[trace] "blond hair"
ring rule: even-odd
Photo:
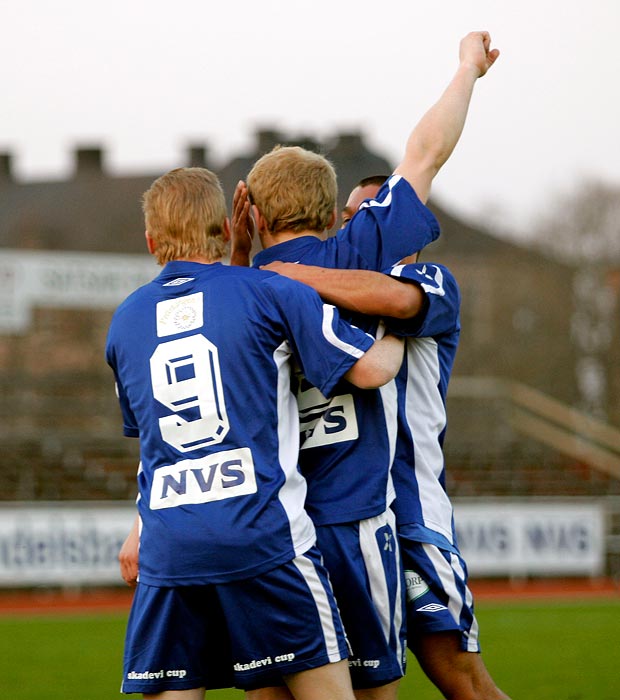
[[[331,225],[331,218],[337,201],[337,190],[336,173],[331,163],[325,157],[297,146],[285,147],[278,146],[257,161],[248,175],[247,184],[250,201],[255,204],[264,218],[269,232],[274,234],[284,231],[301,232],[307,230],[314,232],[322,232]]]
[[[143,207],[146,229],[156,245],[155,254],[160,265],[175,259],[188,259],[199,257],[216,260],[222,257],[227,249],[227,242],[223,234],[227,212],[224,194],[217,176],[209,170],[202,168],[177,168],[156,179],[143,196]]]

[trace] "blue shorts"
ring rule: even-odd
[[[349,663],[353,686],[358,689],[375,687],[389,683],[402,677],[405,671],[406,653],[405,605],[403,573],[393,513],[390,509],[381,515],[358,522],[317,527],[317,543],[329,574],[352,652]]]
[[[326,571],[316,547],[289,562],[255,578],[221,584],[160,588],[138,583],[129,618],[125,646],[122,693],[159,693],[167,690],[210,689],[237,687],[245,690],[282,684],[285,675],[318,667],[348,658],[349,649]]]
[[[415,639],[421,635],[449,631],[459,631],[461,636],[461,647],[464,651],[479,652],[478,625],[474,613],[473,597],[467,585],[468,574],[465,562],[459,554],[430,544],[410,539],[401,534],[399,538],[406,581],[408,632],[412,650]]]

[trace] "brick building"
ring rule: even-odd
[[[7,486],[0,498],[7,500],[128,498],[133,495],[138,442],[122,438],[111,374],[103,359],[105,336],[113,308],[124,295],[157,272],[144,248],[140,198],[159,172],[130,177],[110,177],[105,168],[105,154],[97,148],[77,149],[73,176],[64,181],[20,183],[12,175],[10,154],[0,155],[0,343],[0,464]],[[424,258],[449,265],[459,281],[463,293],[462,335],[449,402],[450,425],[446,447],[453,495],[620,494],[620,442],[614,429],[620,428],[620,328],[617,314],[620,280],[617,273],[572,268],[461,222],[435,203],[430,203],[442,226],[442,237],[424,253]],[[255,149],[218,168],[209,162],[207,149],[197,144],[189,148],[183,165],[203,165],[217,171],[229,196],[256,158],[277,143],[297,143],[322,150],[337,166],[342,200],[361,176],[392,171],[391,163],[367,149],[360,134],[342,134],[322,145],[310,138],[292,139],[268,130],[258,132]]]

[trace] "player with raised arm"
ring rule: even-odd
[[[383,509],[393,498],[389,472],[395,446],[393,397],[383,388],[380,403],[374,407],[363,406],[348,392],[328,402],[302,383],[300,394],[302,417],[314,421],[304,433],[300,462],[309,484],[307,507],[317,527],[319,548],[323,553],[353,649],[351,671],[357,698],[395,698],[404,659],[399,583],[393,572],[399,561],[392,521]],[[461,133],[475,80],[486,73],[497,57],[486,32],[472,33],[461,42],[459,70],[437,104],[425,115],[409,137],[403,160],[375,199],[363,203],[361,211],[334,238],[323,240],[324,232],[334,221],[328,218],[336,197],[307,208],[307,193],[320,177],[302,173],[312,157],[298,149],[279,149],[258,160],[245,183],[238,184],[234,200],[232,261],[243,264],[248,259],[251,242],[250,205],[264,249],[253,259],[256,266],[280,259],[337,268],[380,270],[434,240],[439,232],[435,219],[423,203],[428,196],[432,179],[451,153]],[[252,692],[260,700],[287,697],[285,690],[273,688]],[[369,463],[375,465],[374,479],[359,479],[360,468]],[[355,314],[356,325],[370,322]]]
[[[207,689],[233,686],[248,689],[282,683],[300,700],[353,699],[347,663],[348,649],[336,603],[315,543],[315,529],[303,506],[307,486],[297,467],[299,424],[296,401],[290,390],[291,360],[328,396],[342,379],[361,386],[377,387],[394,377],[402,360],[402,343],[389,335],[379,341],[339,319],[336,308],[323,304],[314,290],[273,273],[221,265],[229,233],[224,196],[216,176],[202,168],[174,170],[155,181],[144,197],[147,246],[164,268],[158,277],[129,296],[116,310],[107,336],[106,357],[114,372],[126,435],[140,438],[141,463],[138,475],[140,522],[140,573],[127,628],[122,691],[169,700],[199,700]]]
[[[406,579],[408,634],[408,645],[427,675],[449,700],[508,700],[507,696],[495,685],[482,660],[472,594],[468,587],[467,567],[458,548],[451,503],[447,492],[443,446],[447,424],[446,396],[460,332],[460,291],[452,274],[445,266],[417,262],[414,254],[383,274],[371,271],[336,270],[289,263],[272,263],[267,268],[313,287],[330,303],[362,313],[382,315],[389,330],[406,338],[405,361],[397,377],[399,430],[394,464],[391,471],[397,496],[393,504]]]
[[[433,177],[450,154],[461,134],[475,81],[485,73],[497,58],[499,52],[490,49],[490,38],[487,32],[473,32],[461,42],[459,69],[437,104],[430,109],[413,131],[408,141],[403,161],[381,195],[364,207],[364,214],[356,216],[357,226],[347,226],[344,233],[339,234],[339,243],[330,247],[339,255],[338,248],[348,249],[351,254],[345,263],[345,256],[340,256],[336,266],[382,269],[404,255],[421,248],[438,235],[438,228],[430,212],[420,207],[420,200],[426,201]],[[235,193],[233,218],[234,228],[238,233],[234,240],[231,260],[239,264],[248,264],[252,230],[248,217],[250,208],[245,183],[240,183]],[[359,697],[395,698],[397,683],[389,683],[375,688],[369,687],[369,683],[377,683],[378,675],[369,678],[367,672],[370,666],[363,668],[354,665],[351,669],[359,687],[355,694]],[[126,580],[133,581],[137,572],[137,551],[132,545],[122,550],[121,561]],[[281,688],[258,691],[264,698],[287,697]],[[409,208],[418,213],[418,219],[412,227],[408,227],[406,216],[400,214]],[[268,245],[277,244],[280,234],[271,238],[267,235],[263,241]],[[283,248],[279,247],[273,259],[285,259]],[[363,633],[368,638],[375,636],[375,630],[369,626]],[[356,615],[354,610],[353,624],[364,615]],[[365,498],[358,483],[356,493]],[[363,236],[366,229],[370,229],[367,242]],[[384,602],[375,600],[380,609]],[[331,227],[331,223],[323,222],[325,228]],[[322,233],[315,230],[314,234],[320,237]],[[337,510],[336,499],[332,510]],[[331,418],[338,418],[337,411]],[[355,236],[359,229],[361,236]],[[378,671],[384,673],[385,667]]]

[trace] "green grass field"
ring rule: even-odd
[[[620,599],[577,602],[493,604],[478,603],[478,617],[482,632],[483,656],[497,683],[515,700],[620,700]],[[13,700],[107,700],[123,697],[119,694],[121,653],[126,615],[103,614],[96,615],[0,617],[0,686],[3,697]],[[420,672],[415,661],[411,658],[407,675],[403,682],[400,694],[401,700],[439,700],[440,696]],[[240,700],[244,695],[239,691],[212,691],[206,696],[223,700]]]

